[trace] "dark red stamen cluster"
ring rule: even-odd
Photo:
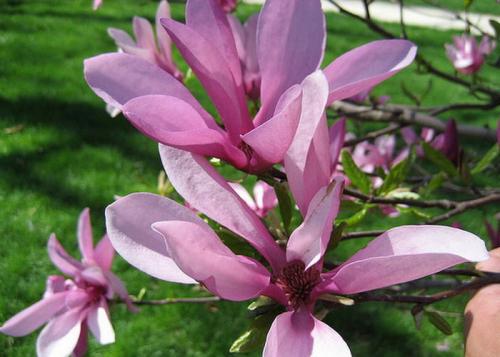
[[[249,145],[242,141],[239,146],[239,147],[244,153],[249,161],[253,156],[254,152],[252,148]]]
[[[276,283],[283,291],[287,297],[290,305],[295,309],[309,302],[310,295],[315,286],[320,282],[320,272],[313,267],[305,271],[305,264],[301,261],[295,261],[286,265],[282,270],[280,274],[276,279]]]

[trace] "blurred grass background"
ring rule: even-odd
[[[149,0],[106,0],[98,12],[91,11],[91,0],[0,1],[0,321],[4,321],[42,297],[46,276],[58,273],[47,258],[46,245],[49,234],[54,231],[67,250],[78,257],[75,233],[78,214],[85,207],[90,207],[97,241],[104,229],[104,208],[118,195],[139,191],[156,192],[158,174],[161,168],[155,144],[138,133],[121,116],[114,119],[108,116],[100,99],[96,97],[83,80],[82,63],[84,58],[115,50],[114,42],[106,36],[107,26],[131,30],[131,19],[135,14],[153,19],[158,2]],[[132,315],[122,306],[113,307],[112,316],[118,342],[109,346],[99,346],[91,339],[89,356],[226,356],[231,343],[247,328],[246,305],[226,302],[211,306],[182,305],[142,308],[140,314]],[[462,297],[435,306],[445,312],[456,333],[447,337],[425,322],[421,331],[416,331],[407,307],[371,303],[334,311],[326,319],[345,339],[356,356],[462,356],[461,314],[466,298]],[[349,49],[378,38],[365,27],[342,16],[329,14],[326,63]],[[143,287],[147,289],[146,298],[180,297],[197,295],[193,289],[156,280],[128,266],[121,258],[116,257],[113,269],[125,282],[131,294],[137,294]],[[438,68],[451,70],[443,49],[444,42],[450,42],[452,33],[409,28],[410,36]],[[376,89],[375,94],[389,94],[394,102],[411,103],[400,89],[404,80],[412,91],[421,92],[428,86],[429,76],[416,74],[417,68],[413,66]],[[469,96],[466,90],[432,78],[432,90],[424,100],[425,105],[467,100]],[[36,332],[24,338],[0,337],[0,355],[11,356],[34,355]],[[458,218],[465,228],[484,237],[483,218],[493,216],[494,207],[462,215]],[[373,211],[359,229],[385,228],[412,221],[414,217],[403,216],[395,220]],[[449,113],[464,122],[495,125],[499,111]],[[352,241],[341,245],[336,258],[345,258],[367,241]],[[471,148],[470,155],[481,155],[491,144],[474,141],[465,143]],[[239,6],[237,14],[244,19],[259,8],[250,6]],[[173,17],[183,20],[183,5],[176,3],[172,5]],[[485,68],[481,76],[499,81],[492,68]],[[204,96],[198,84],[189,83],[197,97]],[[351,126],[361,134],[374,126]],[[495,179],[486,174],[486,181],[496,185]],[[183,70],[187,69],[176,52],[177,60]],[[397,25],[388,27],[397,32]]]

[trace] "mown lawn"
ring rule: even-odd
[[[155,144],[138,133],[121,117],[113,119],[106,114],[103,103],[89,89],[83,80],[82,59],[101,53],[115,51],[115,46],[106,34],[107,26],[130,29],[131,16],[138,15],[152,18],[157,2],[146,0],[106,0],[102,9],[95,13],[90,8],[90,0],[11,0],[0,2],[0,322],[4,321],[18,311],[38,300],[43,293],[46,276],[57,272],[48,259],[45,248],[49,234],[54,231],[67,250],[78,255],[75,233],[77,215],[85,207],[91,208],[96,237],[102,235],[104,226],[103,212],[114,196],[139,191],[157,192],[157,175],[161,168]],[[138,315],[128,314],[122,305],[113,307],[112,312],[117,341],[114,345],[102,347],[91,341],[90,356],[229,356],[229,346],[248,324],[245,304],[225,303],[214,306],[184,305],[142,308]],[[456,332],[448,338],[424,321],[422,331],[415,331],[411,314],[400,306],[369,304],[336,310],[326,318],[350,345],[355,356],[461,356],[461,340],[463,297],[436,307],[449,313],[447,317]],[[127,265],[121,258],[117,256],[113,269],[125,282],[131,294],[136,294],[143,288],[147,289],[146,298],[181,297],[200,294],[192,288],[170,284],[153,279]],[[325,62],[356,46],[378,38],[363,26],[338,15],[328,15],[328,51]],[[449,67],[443,51],[443,43],[450,40],[451,33],[410,28],[410,34],[434,63],[445,70]],[[417,75],[414,66],[377,89],[375,94],[389,94],[394,102],[411,102],[401,91],[401,83],[405,80],[412,91],[419,92],[428,86],[429,77]],[[466,98],[467,91],[433,78],[431,92],[424,101],[427,106]],[[0,355],[25,356],[34,354],[36,333],[24,338],[0,337]],[[415,219],[406,215],[394,220],[372,213],[363,224],[362,229],[386,228]],[[484,236],[482,219],[495,211],[491,208],[459,217],[465,228]],[[499,111],[486,113],[468,112],[455,114],[456,118],[465,122],[495,125]],[[342,243],[336,257],[343,258],[366,242]],[[238,16],[247,17],[257,7],[243,6],[238,9]],[[182,20],[183,4],[172,4],[174,17]],[[471,155],[488,148],[490,143],[470,142],[475,148]],[[189,82],[198,97],[204,96],[199,85]],[[494,72],[488,67],[483,75],[490,78]],[[373,126],[361,126],[357,130],[366,131]],[[438,345],[447,351],[437,353]]]

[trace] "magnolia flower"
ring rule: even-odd
[[[500,349],[500,340],[498,337],[498,326],[500,326],[500,284],[493,284],[482,288],[476,292],[465,308],[465,357],[492,357],[497,356]],[[476,264],[476,269],[487,272],[500,273],[500,247],[490,251],[490,257],[487,261]]]
[[[493,51],[496,45],[496,42],[488,36],[483,37],[479,45],[477,43],[475,37],[463,34],[462,36],[455,36],[453,39],[454,43],[453,45],[445,44],[446,53],[448,57],[457,71],[464,74],[471,74],[476,72],[480,69],[484,62],[485,57]]]
[[[239,0],[217,0],[219,4],[225,12],[229,13],[230,12],[234,11],[237,5],[237,1]]]
[[[428,143],[437,150],[441,151],[447,158],[455,164],[458,163],[460,152],[458,134],[456,123],[454,120],[449,120],[446,125],[444,132],[436,136],[434,130],[430,128],[423,128],[421,132],[420,139],[411,127],[402,128],[401,133],[407,145],[414,145],[423,141]],[[416,153],[420,156],[425,156],[423,151],[419,146]]]
[[[0,332],[15,337],[27,335],[42,325],[47,323],[38,337],[36,349],[38,357],[62,357],[72,355],[83,356],[87,349],[87,331],[89,330],[100,344],[107,344],[115,342],[115,335],[110,320],[108,302],[115,294],[125,301],[130,302],[125,288],[120,280],[110,271],[114,252],[109,240],[106,234],[94,249],[89,211],[85,209],[80,216],[78,226],[78,241],[82,259],[81,263],[69,255],[56,238],[55,234],[51,235],[48,242],[48,249],[49,257],[57,268],[72,279],[66,279],[62,276],[50,276],[47,281],[46,292],[41,300],[13,317],[3,324],[0,328]]]
[[[243,26],[236,16],[228,15],[228,18],[234,38],[238,55],[240,60],[245,93],[251,100],[258,100],[260,96],[260,84],[261,80],[258,61],[256,44],[258,13],[248,18],[248,19]]]
[[[103,0],[93,0],[93,10],[97,10],[102,4]]]
[[[323,272],[323,257],[328,245],[334,219],[338,212],[343,185],[343,178],[334,178],[331,184],[321,189],[313,198],[303,222],[290,236],[285,251],[276,243],[259,218],[205,159],[188,152],[160,145],[161,158],[168,176],[176,190],[194,207],[250,243],[269,263],[271,270],[256,260],[235,254],[225,246],[208,224],[185,207],[165,197],[146,193],[130,194],[106,208],[106,223],[113,246],[131,264],[151,275],[164,280],[185,283],[199,282],[215,295],[227,300],[242,301],[262,295],[270,297],[287,310],[276,317],[268,333],[263,355],[267,357],[296,356],[350,356],[349,348],[337,332],[313,316],[315,301],[324,294],[352,294],[381,288],[419,278],[465,261],[482,261],[488,257],[483,241],[471,233],[444,226],[405,226],[392,229],[381,235],[343,264],[329,272]]]
[[[253,198],[243,186],[237,183],[228,183],[234,190],[242,199],[255,213],[259,217],[263,218],[273,209],[277,206],[278,200],[273,188],[273,187],[262,181],[258,181],[255,185],[253,189]]]
[[[137,56],[153,64],[158,66],[182,82],[183,76],[173,61],[171,48],[172,46],[170,38],[163,29],[160,24],[160,18],[170,18],[170,8],[167,0],[161,0],[156,13],[156,40],[151,24],[147,19],[136,16],[133,20],[133,29],[135,37],[135,42],[125,31],[114,28],[108,28],[108,34],[115,42],[119,49],[125,53]]]
[[[123,109],[125,116],[142,132],[160,143],[205,156],[220,158],[241,169],[251,172],[258,172],[282,161],[299,125],[300,117],[308,114],[301,111],[304,94],[301,85],[311,73],[317,70],[323,58],[326,32],[324,15],[320,0],[269,0],[264,4],[257,22],[256,54],[261,78],[260,109],[253,121],[248,111],[241,65],[234,37],[226,15],[215,0],[188,0],[186,7],[186,25],[164,17],[161,22],[213,102],[224,125],[224,131],[183,85],[156,67],[139,58],[124,54],[104,54],[85,61],[85,77],[91,88],[109,104]],[[349,97],[386,79],[411,63],[417,48],[410,42],[403,40],[384,40],[373,42],[353,50],[338,58],[325,68],[328,98],[319,110],[334,101]]]
[[[394,135],[384,135],[375,139],[373,144],[365,141],[356,145],[352,153],[352,157],[356,164],[364,171],[372,174],[378,166],[387,172],[395,165],[405,159],[408,155],[408,149],[403,149],[396,157],[394,154],[396,143],[396,139]]]

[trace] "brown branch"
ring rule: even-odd
[[[342,234],[341,242],[343,240],[344,240],[374,237],[378,236],[384,233],[386,231],[384,230],[371,230],[373,231],[368,231],[350,232]]]
[[[364,137],[347,140],[344,143],[344,147],[351,147],[356,145],[361,142],[368,140],[372,140],[383,135],[390,134],[399,130],[408,125],[400,124],[392,124],[380,130],[373,131],[365,135]]]
[[[167,305],[183,303],[189,303],[200,304],[218,302],[222,300],[216,296],[204,297],[180,298],[168,298],[156,300],[139,300],[131,296],[131,299],[134,305]]]

